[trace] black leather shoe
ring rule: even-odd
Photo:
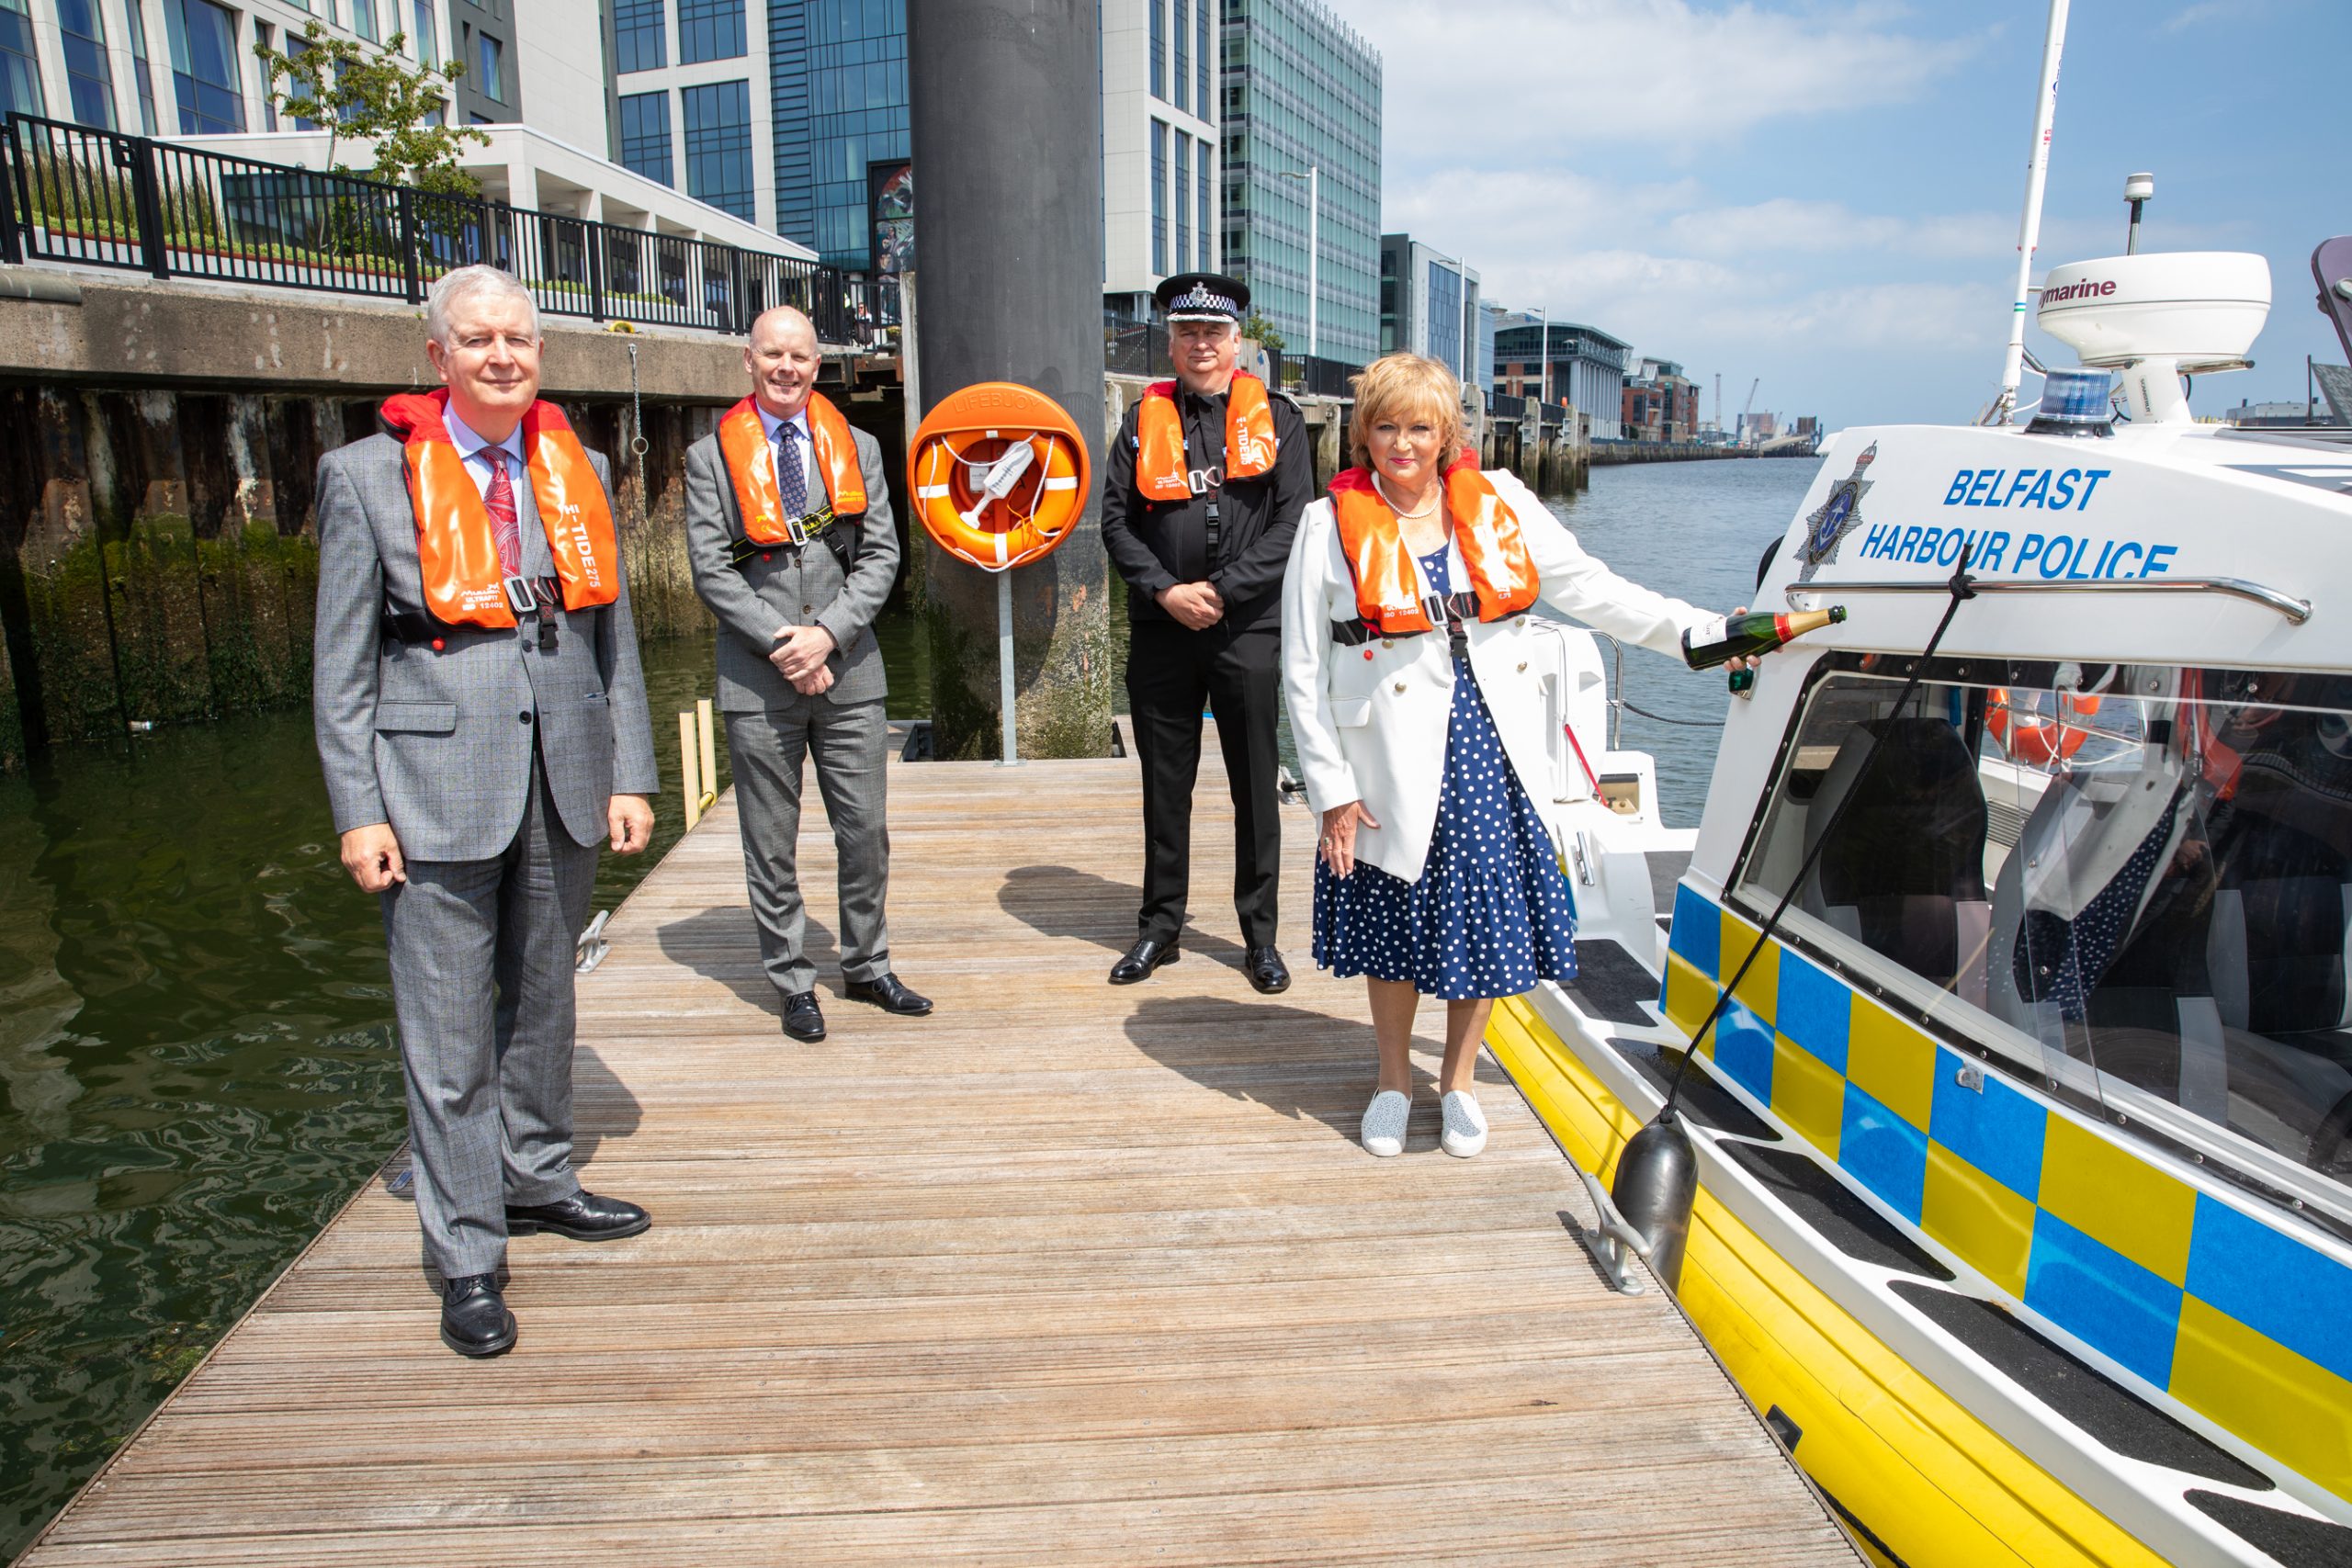
[[[790,1038],[806,1043],[820,1042],[826,1038],[826,1028],[816,993],[811,990],[788,995],[784,998],[783,1032]]]
[[[529,1235],[544,1231],[579,1241],[598,1242],[635,1235],[650,1228],[650,1214],[641,1207],[627,1201],[595,1195],[582,1190],[555,1203],[527,1206],[508,1205],[504,1212],[509,1236]]]
[[[1277,994],[1286,990],[1291,983],[1291,976],[1278,950],[1271,945],[1250,947],[1247,950],[1244,970],[1254,989],[1263,994]]]
[[[505,1306],[494,1273],[458,1278],[445,1281],[440,1332],[444,1344],[458,1354],[471,1358],[486,1358],[501,1354],[513,1348],[517,1337],[516,1321]]]
[[[892,1014],[910,1017],[926,1016],[933,1010],[933,1002],[905,987],[892,973],[887,973],[870,981],[847,980],[845,984],[845,995],[848,999],[875,1005]]]
[[[1111,969],[1108,978],[1112,985],[1129,985],[1146,979],[1159,967],[1177,962],[1181,956],[1180,949],[1175,942],[1162,942],[1153,939],[1139,939]]]

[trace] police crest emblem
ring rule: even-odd
[[[1860,502],[1874,482],[1865,477],[1877,454],[1875,442],[1860,455],[1851,474],[1833,487],[1822,506],[1806,516],[1806,534],[1800,549],[1801,568],[1798,581],[1810,581],[1819,568],[1833,561],[1844,538],[1861,525]]]

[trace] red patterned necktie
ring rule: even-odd
[[[518,517],[513,488],[507,471],[506,454],[503,448],[493,446],[482,449],[491,465],[491,478],[485,492],[485,504],[491,522],[503,576],[513,577],[520,574],[520,547]]]

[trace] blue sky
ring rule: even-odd
[[[1957,5],[1804,4],[1782,0],[1336,0],[1335,7],[1385,54],[1384,221],[1480,270],[1488,299],[1589,321],[1686,367],[1709,390],[1718,370],[1732,414],[1760,376],[1757,407],[1847,423],[1969,419],[1997,388],[2046,6],[2039,0]],[[2036,276],[2050,265],[2121,252],[2127,173],[2155,173],[2143,249],[2255,250],[2269,258],[2274,305],[2250,371],[2204,378],[2192,399],[2198,411],[2303,396],[2305,354],[2341,363],[2344,350],[2314,307],[2309,254],[2323,237],[2352,231],[2352,153],[2345,149],[2342,106],[2352,85],[2352,0],[2074,0]],[[2028,341],[2048,364],[2074,364],[2073,354],[2034,332]]]

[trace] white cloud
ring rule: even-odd
[[[1351,0],[1346,18],[1382,51],[1385,62],[1384,139],[1389,168],[1409,167],[1460,145],[1466,132],[1482,142],[1515,134],[1539,157],[1565,143],[1637,141],[1681,158],[1776,120],[1905,101],[1974,52],[1973,40],[1921,37],[1900,29],[1905,12],[1883,4],[1853,4],[1784,11],[1750,2],[1713,7],[1684,0],[1463,0],[1442,6],[1421,0]]]

